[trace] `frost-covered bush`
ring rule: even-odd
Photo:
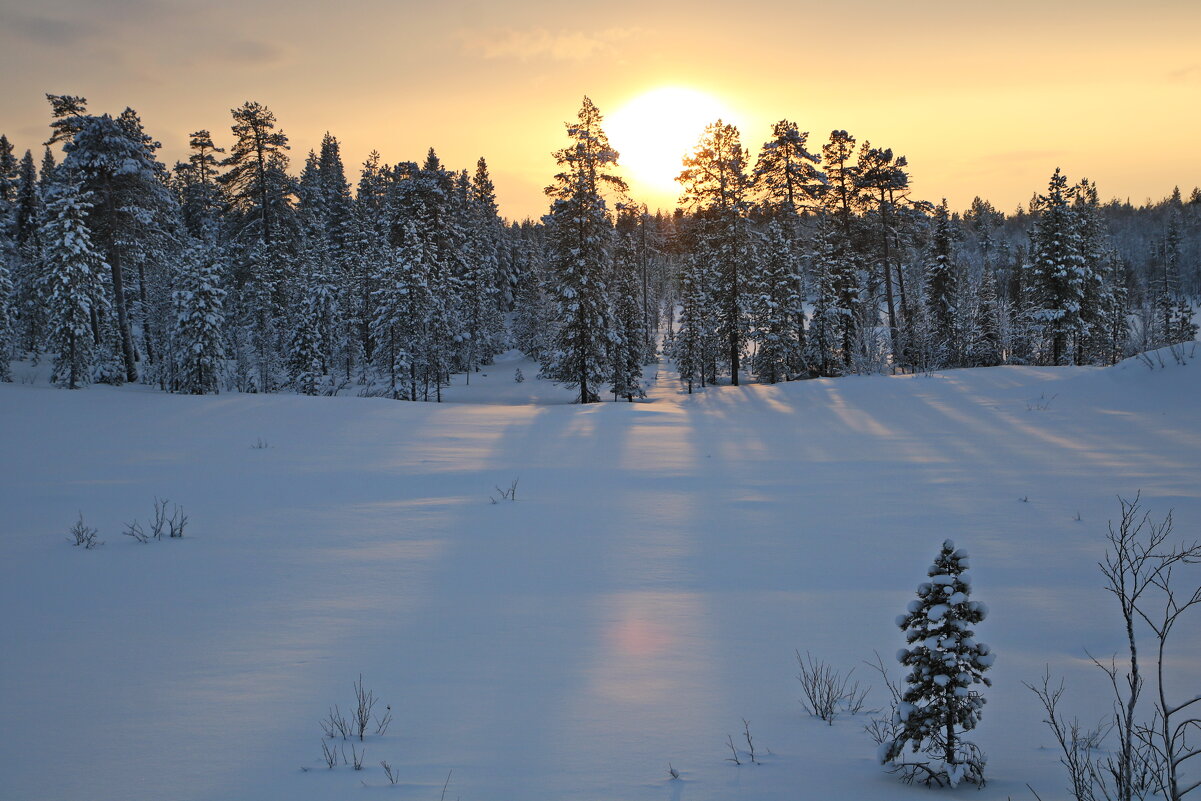
[[[948,539],[928,571],[929,579],[918,586],[917,597],[895,621],[906,634],[908,647],[898,650],[897,659],[908,672],[904,677],[905,688],[893,714],[896,737],[881,743],[877,754],[882,764],[891,764],[907,781],[956,786],[961,780],[983,785],[984,755],[975,745],[957,736],[959,731],[973,730],[979,721],[985,700],[975,688],[992,684],[983,674],[992,666],[995,657],[987,645],[976,641],[971,626],[984,620],[988,610],[983,603],[970,600],[971,586],[967,554]],[[903,759],[907,745],[913,753],[924,753],[928,761]]]
[[[77,521],[68,531],[69,539],[75,547],[81,546],[89,550],[104,544],[103,541],[98,539],[98,529],[85,525],[82,513],[80,513]]]

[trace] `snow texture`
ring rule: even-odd
[[[1045,663],[1068,680],[1067,713],[1090,721],[1110,711],[1103,679],[1083,656],[1121,650],[1120,618],[1095,569],[1118,494],[1141,497],[1158,516],[1173,508],[1178,532],[1201,532],[1201,368],[1194,364],[1151,371],[1134,361],[1111,368],[988,368],[904,378],[862,377],[679,393],[677,378],[663,370],[644,402],[571,405],[572,391],[529,377],[537,366],[510,355],[445,393],[454,403],[269,395],[171,396],[137,384],[69,392],[47,386],[45,365],[13,364],[14,384],[0,385],[4,443],[0,474],[0,796],[23,801],[205,799],[437,798],[452,768],[448,797],[475,801],[596,799],[779,800],[806,797],[865,799],[930,798],[929,790],[900,785],[878,765],[861,717],[843,716],[830,727],[802,712],[793,659],[798,647],[845,669],[904,644],[893,622],[939,543],[949,534],[972,553],[976,592],[994,607],[979,635],[999,652],[986,718],[970,736],[989,754],[988,785],[969,794],[979,801],[1024,797],[1027,781],[1046,798],[1063,797],[1066,782],[1037,702],[1020,682],[1037,680]],[[364,771],[324,768],[318,722],[335,702],[345,711],[359,673],[396,716],[386,736],[367,735]],[[118,534],[126,520],[148,517],[155,495],[185,506],[191,521],[184,539],[140,544]],[[1201,630],[1183,622],[1172,653],[1182,698],[1201,685]],[[747,718],[763,765],[725,763],[727,733],[741,747],[741,718]],[[69,547],[64,534],[80,511],[107,544],[91,551]],[[1026,400],[1055,392],[1054,407],[1031,414]],[[378,761],[400,770],[401,786],[389,788]],[[516,502],[488,502],[517,478]],[[887,701],[877,681],[867,706]]]

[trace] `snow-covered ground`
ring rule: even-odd
[[[1035,697],[1021,685],[1050,667],[1068,678],[1067,709],[1090,722],[1109,710],[1103,678],[1084,656],[1121,648],[1117,610],[1098,573],[1106,523],[1137,490],[1157,517],[1173,509],[1180,536],[1201,537],[1201,362],[1152,370],[1134,361],[1109,369],[995,368],[910,377],[862,377],[680,393],[666,369],[646,402],[573,406],[568,391],[536,379],[534,366],[511,355],[448,392],[445,404],[282,395],[185,397],[134,387],[63,391],[39,383],[0,385],[0,797],[7,799],[438,799],[450,771],[446,798],[479,801],[586,799],[926,799],[934,791],[902,785],[876,765],[862,714],[825,725],[802,711],[794,651],[800,648],[875,685],[869,704],[886,699],[862,661],[878,650],[889,662],[903,639],[893,624],[946,536],[972,552],[975,593],[992,611],[977,632],[998,654],[984,719],[973,737],[989,755],[988,787],[950,792],[982,801],[1016,798],[1066,798],[1065,782]],[[336,702],[346,712],[359,673],[396,718],[385,736],[367,736],[365,770],[324,767],[319,721]],[[156,495],[182,505],[191,519],[184,539],[140,544],[119,533],[126,520],[147,518]],[[1176,637],[1172,663],[1180,695],[1201,691],[1201,620],[1194,618]],[[107,543],[92,552],[70,546],[64,536],[79,511]],[[727,733],[739,744],[745,717],[764,764],[728,763]],[[380,759],[399,770],[399,785],[388,785]],[[490,502],[515,481],[517,501]]]

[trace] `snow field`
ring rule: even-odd
[[[1122,647],[1118,614],[1096,567],[1117,499],[1138,492],[1157,518],[1173,508],[1179,537],[1201,534],[1201,372],[1195,363],[1152,370],[1134,361],[1111,368],[991,368],[903,378],[865,377],[680,393],[667,373],[642,404],[554,405],[565,391],[533,378],[537,368],[512,357],[447,393],[448,404],[289,396],[174,397],[134,386],[69,392],[40,385],[0,385],[4,441],[0,483],[0,797],[19,799],[436,799],[450,770],[449,799],[923,799],[932,791],[900,785],[876,765],[862,714],[826,725],[801,710],[795,648],[875,684],[868,706],[885,703],[883,689],[861,662],[878,650],[889,665],[904,636],[894,625],[944,538],[971,552],[973,597],[991,608],[976,633],[998,654],[981,724],[971,736],[989,755],[987,788],[955,790],[982,801],[1027,797],[1027,781],[1046,799],[1066,797],[1065,783],[1036,699],[1020,682],[1038,680],[1045,664],[1068,679],[1067,711],[1090,723],[1108,711],[1103,678],[1086,660]],[[335,702],[347,713],[358,674],[396,717],[386,736],[367,736],[365,770],[324,768],[319,721]],[[140,545],[119,533],[126,520],[148,517],[155,495],[183,505],[191,519],[187,538]],[[1201,619],[1178,633],[1172,658],[1181,695],[1201,690]],[[763,765],[728,764],[727,733],[739,748],[746,717]],[[65,540],[79,510],[105,546],[85,552]],[[400,771],[400,784],[391,787],[378,764],[383,758]],[[515,480],[517,501],[489,502]]]

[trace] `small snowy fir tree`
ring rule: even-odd
[[[975,745],[957,736],[957,730],[970,731],[979,722],[985,699],[971,687],[992,682],[982,674],[992,666],[995,657],[988,646],[975,640],[971,626],[982,621],[988,612],[985,604],[969,599],[971,588],[967,554],[948,538],[928,571],[929,579],[918,586],[917,597],[896,620],[910,646],[899,650],[897,659],[909,671],[904,678],[907,685],[894,712],[895,739],[882,743],[878,755],[883,764],[892,764],[907,781],[956,786],[962,780],[982,786],[985,757]],[[923,752],[929,761],[908,761],[901,759],[907,744],[914,753]]]

